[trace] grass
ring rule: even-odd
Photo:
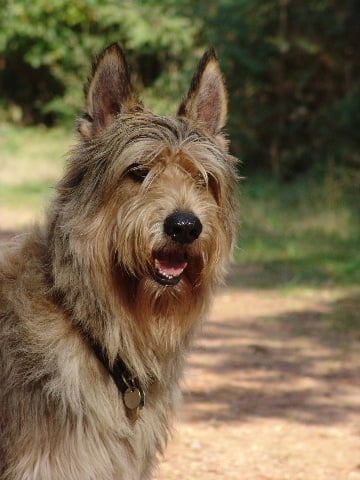
[[[317,181],[308,177],[301,178],[290,184],[280,184],[268,178],[255,177],[247,180],[242,186],[241,202],[243,213],[243,221],[237,258],[240,265],[250,263],[263,273],[263,286],[322,286],[360,285],[360,229],[358,213],[348,200],[346,191],[337,186],[334,192],[328,185],[334,186],[334,181],[330,182],[327,178]]]
[[[0,168],[0,206],[1,230],[19,230],[25,228],[27,224],[36,219],[40,219],[47,200],[53,193],[52,187],[60,177],[64,161],[64,156],[72,141],[72,134],[61,128],[49,129],[39,127],[35,128],[20,128],[13,126],[0,124],[0,149],[1,153]]]
[[[275,287],[288,288],[330,286],[354,286],[360,284],[360,230],[358,213],[348,200],[347,192],[333,175],[317,181],[309,177],[301,178],[290,184],[280,184],[270,178],[250,175],[248,179],[242,183],[240,196],[242,225],[236,256],[240,271],[250,265],[255,274],[253,280],[257,287]],[[66,153],[74,140],[74,136],[64,129],[20,128],[0,124],[0,208],[1,230],[22,230],[30,222],[41,217],[48,198],[53,192],[52,187],[60,177]],[[251,284],[251,274],[242,279],[241,274],[233,279],[235,284]]]

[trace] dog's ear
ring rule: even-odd
[[[136,105],[140,105],[133,88],[130,76],[129,68],[122,50],[118,44],[112,44],[101,53],[93,67],[93,71],[86,90],[86,109],[85,114],[79,119],[78,129],[83,137],[90,137],[100,132],[112,123],[116,115],[133,109]]]
[[[227,115],[227,94],[224,81],[216,55],[215,50],[212,48],[205,53],[200,61],[198,68],[193,77],[189,91],[186,97],[180,106],[178,112],[178,116],[184,116],[200,123],[213,134],[217,134],[225,126]]]

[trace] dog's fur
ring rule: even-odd
[[[188,93],[174,118],[158,116],[143,106],[135,94],[122,50],[114,43],[98,58],[87,91],[86,113],[79,120],[80,141],[70,156],[65,175],[50,206],[45,224],[1,247],[0,280],[0,480],[144,480],[150,478],[158,453],[162,451],[179,397],[179,379],[182,373],[183,357],[195,328],[208,310],[214,289],[222,279],[233,248],[237,224],[235,159],[228,154],[226,141],[222,133],[226,118],[226,91],[215,53],[211,49],[202,58]],[[129,422],[122,397],[108,371],[97,358],[84,333],[89,333],[102,347],[112,365],[119,355],[140,381],[146,397],[146,403],[135,423]],[[202,223],[193,238],[181,241],[165,230],[164,221],[175,212],[189,212]]]

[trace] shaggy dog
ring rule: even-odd
[[[214,50],[203,55],[190,88],[175,117],[158,116],[145,107],[134,92],[124,54],[118,45],[113,44],[99,56],[87,89],[86,111],[79,121],[79,143],[70,155],[65,174],[49,207],[45,224],[1,247],[0,276],[0,480],[149,480],[167,438],[172,417],[180,396],[179,385],[184,357],[195,329],[207,313],[215,288],[223,278],[234,244],[237,220],[236,201],[236,160],[228,154],[227,143],[222,133],[227,113],[227,94]]]

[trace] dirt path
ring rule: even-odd
[[[218,296],[210,319],[196,343],[190,357],[184,387],[185,399],[173,439],[169,445],[156,480],[224,479],[229,480],[360,480],[360,332],[343,334],[328,326],[334,320],[345,297],[348,303],[357,292],[323,290],[319,292],[306,292],[285,296],[270,290],[226,290]]]

